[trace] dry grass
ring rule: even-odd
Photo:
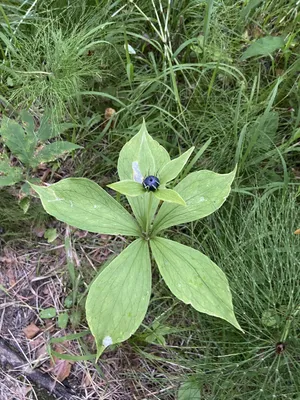
[[[85,331],[89,328],[80,320],[76,326],[59,329],[56,318],[50,319],[41,319],[40,310],[52,307],[59,313],[66,310],[64,300],[72,291],[66,266],[67,260],[65,246],[63,242],[65,234],[71,235],[73,240],[72,253],[76,273],[80,282],[78,296],[84,295],[85,281],[90,282],[100,265],[113,255],[119,253],[125,245],[125,240],[104,235],[93,235],[76,231],[70,232],[57,225],[60,235],[56,242],[49,244],[42,238],[29,241],[21,240],[9,242],[2,247],[0,261],[0,285],[5,290],[0,290],[0,336],[25,359],[26,365],[50,374],[55,382],[57,372],[51,361],[49,347],[51,339]],[[125,400],[160,399],[161,394],[177,389],[177,380],[183,370],[179,365],[163,361],[163,351],[158,347],[153,346],[153,354],[162,357],[161,362],[141,357],[134,343],[124,344],[110,352],[106,352],[96,366],[92,361],[71,361],[71,370],[69,376],[63,382],[66,387],[72,388],[79,397],[73,397],[78,399]],[[43,399],[39,389],[16,370],[0,370],[0,400]],[[72,356],[82,356],[87,351],[95,353],[94,341],[92,335],[86,335],[80,340],[65,341],[57,350]],[[32,338],[27,338],[23,330],[31,324],[39,328],[38,333]],[[41,234],[40,228],[32,230]]]

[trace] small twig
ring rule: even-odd
[[[45,389],[52,394],[57,397],[64,400],[71,400],[77,398],[65,386],[59,383],[52,379],[50,375],[41,372],[41,371],[33,369],[17,352],[8,345],[4,339],[0,338],[0,365],[4,368],[10,367],[11,369],[15,370],[24,375],[31,381],[39,387]]]

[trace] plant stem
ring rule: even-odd
[[[300,310],[300,307],[298,307],[295,312],[291,315],[287,321],[282,337],[281,336],[281,341],[284,342],[285,342],[289,334],[290,327],[292,322],[295,318]]]
[[[149,191],[148,202],[147,218],[146,221],[146,234],[148,238],[149,236],[149,232],[151,224],[151,213],[153,198],[153,194],[150,192]]]

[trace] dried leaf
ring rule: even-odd
[[[105,111],[105,119],[108,120],[112,118],[116,111],[115,109],[111,108],[106,108]]]
[[[61,382],[69,376],[71,371],[71,366],[73,362],[69,360],[66,360],[60,359],[54,356],[53,358],[52,367],[52,372],[56,379]],[[64,354],[65,350],[61,345],[57,344],[56,344],[54,348],[57,353]]]
[[[23,331],[27,339],[31,339],[37,335],[40,331],[40,329],[41,328],[37,327],[33,322],[25,328],[24,327]]]
[[[43,237],[46,230],[45,226],[42,225],[38,225],[33,228],[33,232],[37,237],[41,238]]]
[[[65,379],[69,376],[71,369],[71,364],[69,360],[64,360],[60,359],[55,361],[55,365],[52,371],[53,375],[54,374],[58,381],[62,382]]]
[[[47,346],[48,345],[44,344],[42,346],[38,348],[35,354],[37,359],[40,359],[45,357],[48,356]]]
[[[300,229],[298,229],[293,233],[299,235],[300,235]]]

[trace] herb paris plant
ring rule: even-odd
[[[118,170],[120,181],[108,186],[126,195],[134,214],[134,218],[102,188],[90,180],[81,178],[69,178],[47,187],[31,185],[38,194],[46,211],[58,219],[78,228],[104,234],[118,234],[137,237],[130,245],[102,271],[91,285],[86,303],[86,312],[88,323],[97,343],[97,357],[99,357],[107,346],[126,340],[136,331],[144,318],[149,304],[151,289],[151,270],[150,249],[162,276],[172,293],[186,304],[190,304],[197,310],[226,320],[241,330],[234,314],[231,295],[227,279],[219,267],[199,251],[157,235],[165,229],[174,225],[193,221],[211,214],[223,204],[230,192],[230,187],[235,175],[235,171],[223,175],[208,171],[201,171],[190,173],[172,190],[164,186],[178,175],[186,163],[193,149],[189,150],[176,159],[171,160],[166,150],[148,134],[144,122],[139,132],[124,146],[119,155]],[[148,177],[159,179],[159,185],[153,191],[143,185]],[[163,203],[158,210],[160,199]]]

